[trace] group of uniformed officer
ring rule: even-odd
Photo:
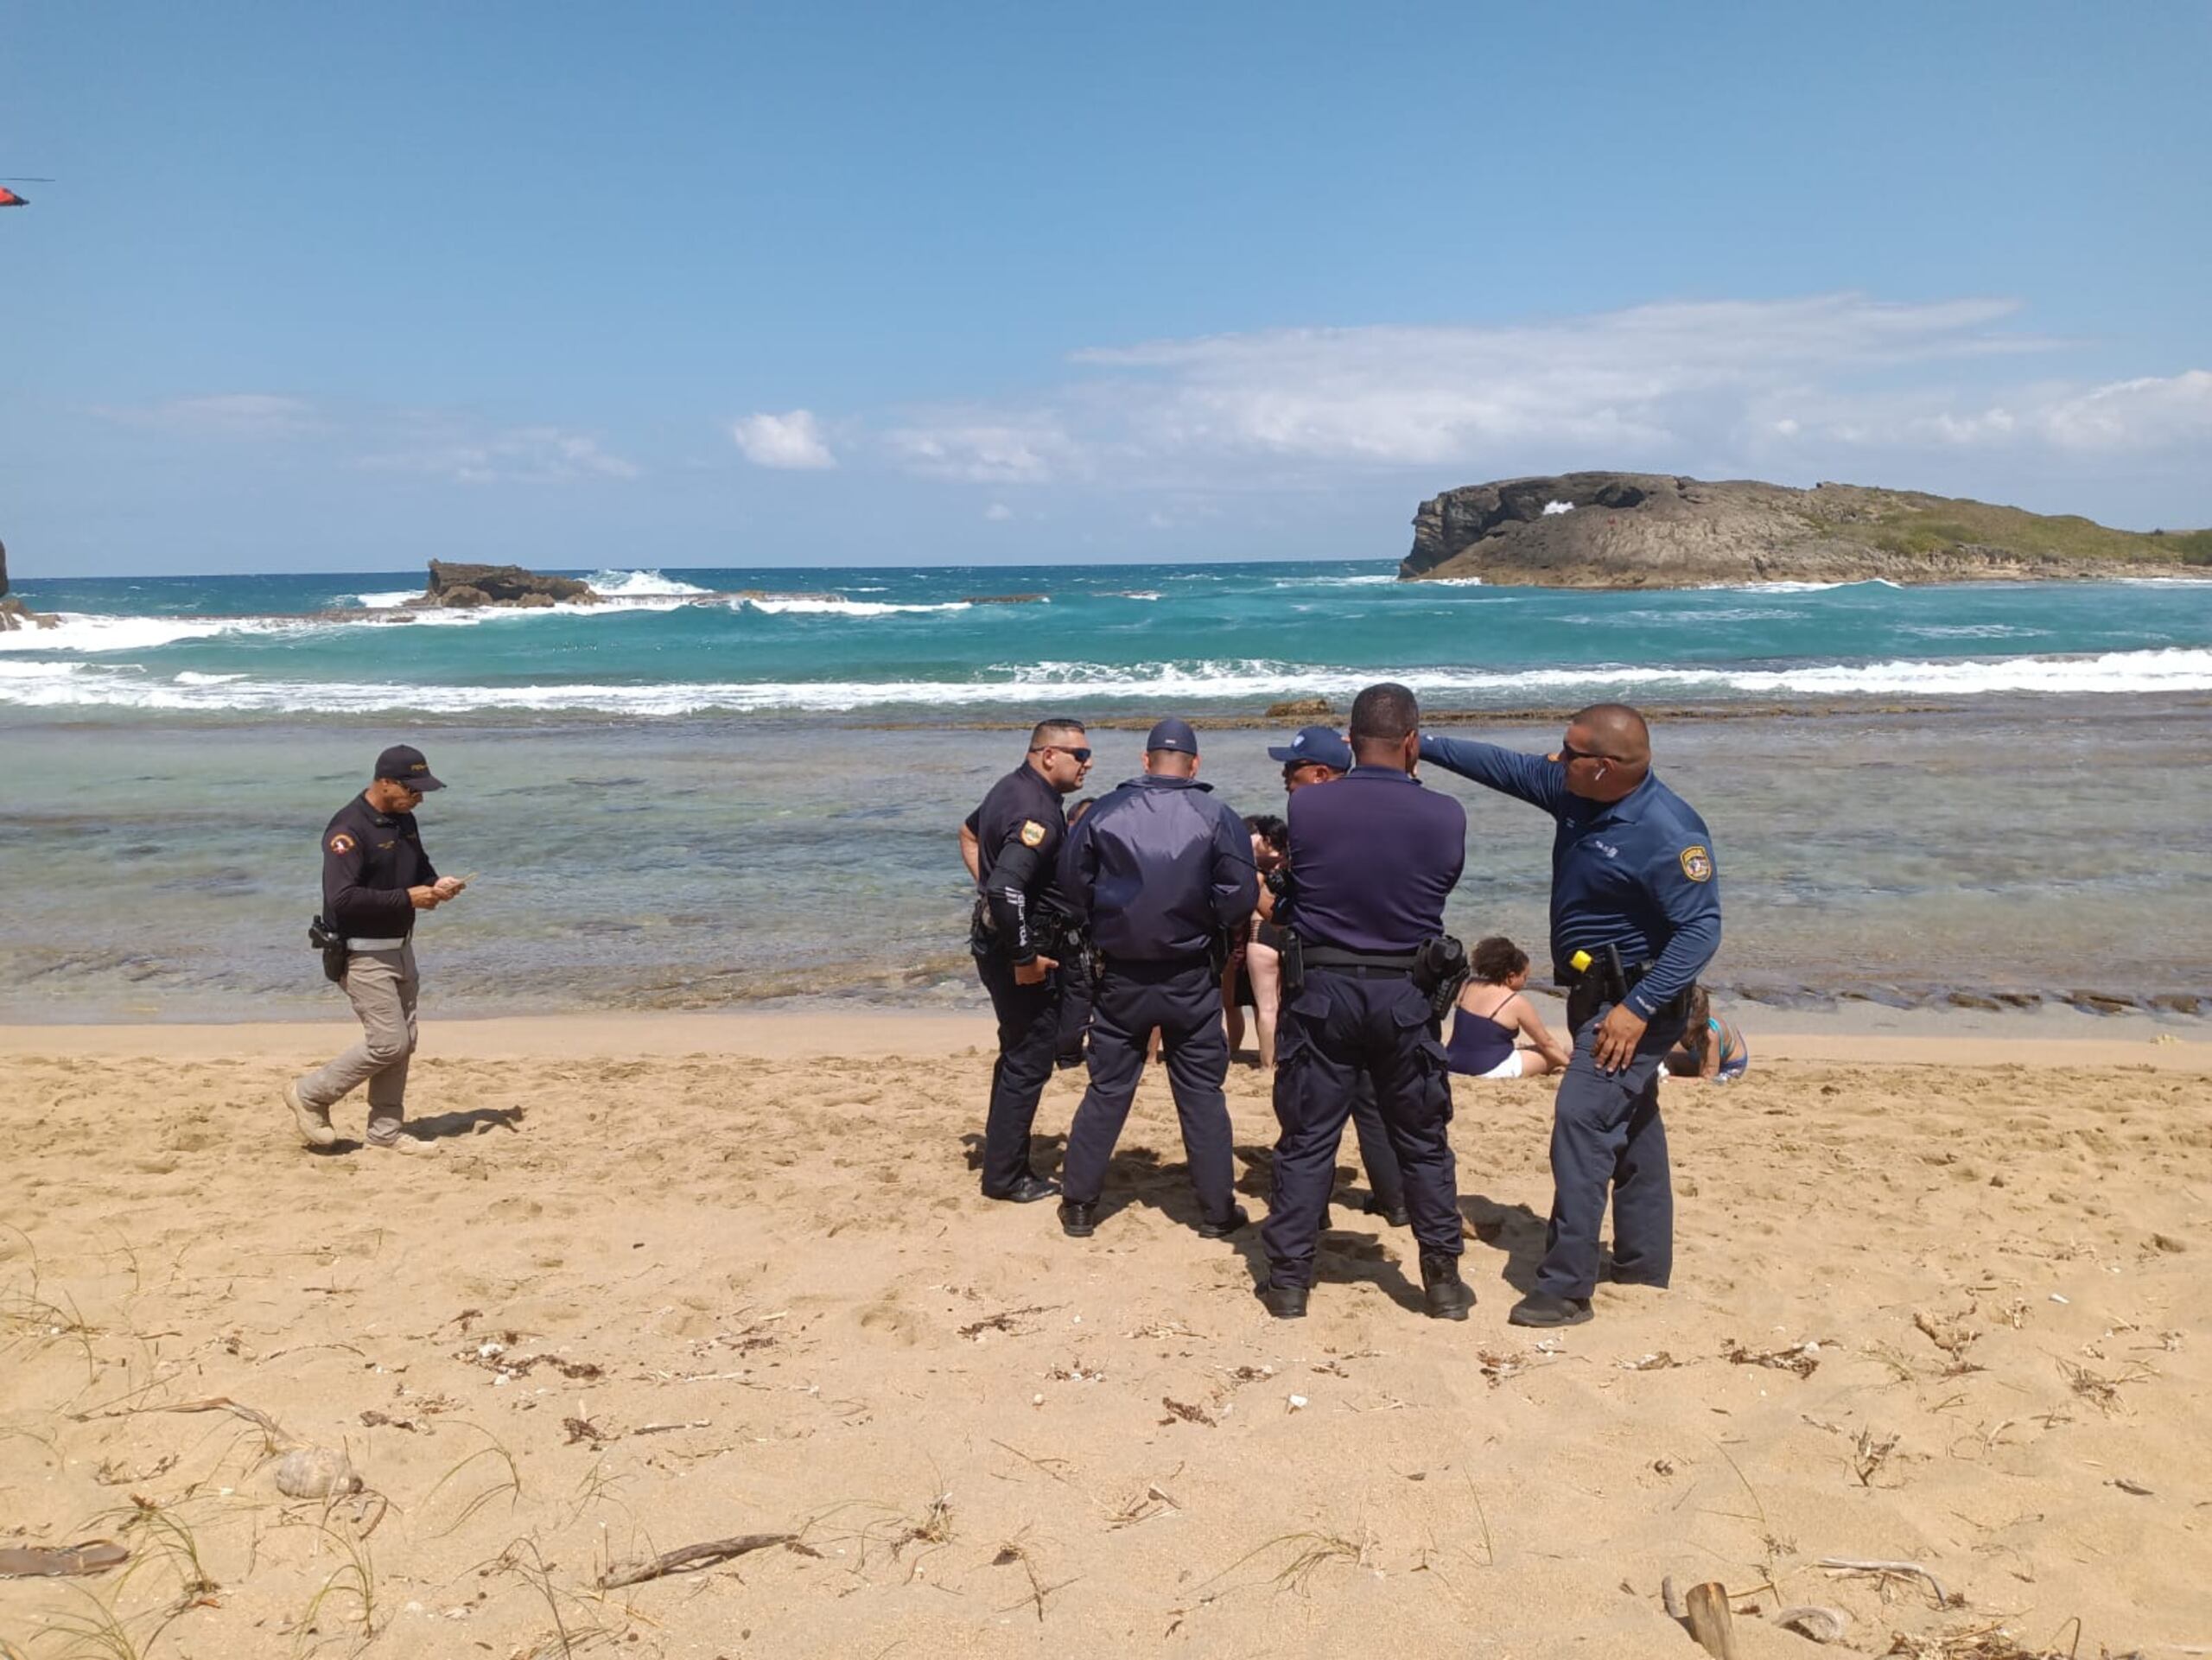
[[[1551,1327],[1589,1320],[1608,1199],[1614,1213],[1613,1281],[1665,1287],[1671,1273],[1672,1193],[1656,1090],[1664,1057],[1681,1034],[1685,995],[1719,946],[1720,919],[1716,861],[1703,820],[1651,773],[1648,727],[1632,708],[1597,704],[1572,716],[1558,752],[1541,757],[1422,733],[1414,693],[1385,683],[1358,694],[1346,737],[1315,726],[1275,750],[1290,793],[1288,881],[1270,903],[1284,957],[1274,1107],[1280,1124],[1262,1247],[1269,1269],[1259,1295],[1279,1319],[1305,1314],[1344,1123],[1356,1121],[1377,1209],[1413,1229],[1428,1314],[1464,1320],[1475,1297],[1458,1272],[1463,1236],[1451,1141],[1452,1093],[1438,1024],[1465,970],[1464,955],[1444,931],[1445,904],[1464,867],[1467,820],[1458,800],[1421,785],[1422,760],[1529,802],[1555,818],[1550,941],[1575,1047],[1554,1105],[1554,1200],[1535,1288],[1509,1313],[1514,1324]],[[978,890],[971,943],[1001,1032],[984,1138],[983,1193],[1027,1203],[1059,1194],[1062,1229],[1077,1238],[1094,1232],[1109,1158],[1129,1109],[1152,1033],[1160,1033],[1205,1237],[1224,1237],[1249,1221],[1234,1199],[1219,987],[1225,943],[1251,918],[1260,889],[1243,823],[1199,781],[1197,734],[1173,718],[1148,734],[1142,773],[1106,795],[1070,833],[1059,802],[1081,785],[1092,757],[1080,722],[1051,719],[1035,728],[1022,766],[997,782],[962,829],[963,849]],[[1058,1185],[1031,1167],[1030,1130],[1058,1039],[1058,970],[1076,951],[1096,953],[1089,1085],[1072,1122]]]
[[[1260,1297],[1281,1319],[1305,1314],[1344,1123],[1356,1122],[1376,1211],[1414,1231],[1427,1313],[1464,1320],[1475,1298],[1459,1274],[1462,1231],[1449,1126],[1452,1104],[1439,1022],[1466,970],[1443,916],[1465,860],[1465,811],[1415,776],[1423,760],[1529,803],[1554,817],[1550,945],[1575,1047],[1556,1097],[1551,1147],[1555,1195],[1535,1287],[1508,1315],[1524,1326],[1586,1321],[1601,1268],[1600,1231],[1611,1201],[1614,1282],[1664,1287],[1671,1275],[1672,1197],[1657,1079],[1683,1029],[1685,997],[1719,944],[1717,862],[1704,821],[1652,773],[1645,721],[1626,705],[1597,704],[1572,716],[1557,753],[1541,756],[1422,733],[1414,693],[1386,682],[1357,695],[1346,735],[1312,726],[1277,749],[1289,796],[1287,880],[1263,901],[1246,825],[1200,781],[1198,735],[1184,720],[1161,720],[1147,736],[1142,773],[1106,794],[1071,832],[1061,804],[1088,776],[1094,755],[1081,722],[1055,717],[1035,726],[1021,765],[997,781],[960,831],[976,893],[970,944],[999,1027],[981,1161],[984,1195],[1024,1204],[1058,1195],[1065,1233],[1092,1235],[1110,1161],[1156,1031],[1168,1072],[1204,1236],[1226,1237],[1250,1221],[1236,1199],[1220,987],[1229,945],[1261,908],[1280,940],[1283,980],[1274,1103],[1280,1127],[1262,1245],[1269,1268]],[[466,881],[436,874],[412,813],[439,782],[419,749],[397,745],[379,755],[370,785],[332,817],[323,836],[324,912],[315,936],[363,1025],[362,1041],[283,1091],[304,1142],[333,1146],[332,1105],[366,1083],[369,1144],[410,1153],[434,1148],[404,1133],[405,1079],[416,1038],[414,919],[457,897]],[[1059,1183],[1033,1167],[1031,1129],[1061,1041],[1062,968],[1090,954],[1090,1083],[1072,1120]]]

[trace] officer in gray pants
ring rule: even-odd
[[[334,815],[323,835],[323,922],[344,943],[345,967],[340,983],[363,1026],[363,1039],[327,1065],[284,1087],[284,1099],[307,1145],[328,1148],[338,1139],[328,1114],[336,1102],[365,1083],[368,1085],[367,1145],[416,1156],[436,1152],[436,1144],[403,1134],[405,1089],[411,1055],[416,1046],[418,978],[411,938],[416,917],[457,896],[466,884],[459,878],[439,877],[422,844],[414,813],[426,792],[442,788],[419,750],[402,744],[380,754],[369,786]]]

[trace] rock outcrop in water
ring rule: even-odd
[[[435,560],[429,563],[429,585],[424,595],[407,603],[415,607],[474,608],[488,606],[543,609],[558,603],[594,603],[601,597],[584,582],[574,578],[534,574],[518,566],[451,563]]]
[[[0,543],[0,632],[16,631],[28,625],[48,628],[58,626],[57,618],[33,612],[21,599],[8,598],[5,545]]]
[[[2212,531],[2139,533],[2113,530],[2078,517],[2052,517],[1961,499],[1827,482],[1805,490],[1752,480],[1709,482],[1674,475],[1592,472],[1512,480],[1451,490],[1421,505],[1411,554],[1401,563],[1402,579],[1476,578],[1498,584],[1594,588],[1671,588],[1777,581],[1929,582],[2001,579],[2074,579],[2145,574],[2212,564]]]

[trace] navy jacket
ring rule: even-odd
[[[1211,795],[1211,786],[1196,780],[1147,774],[1128,781],[1103,798],[1068,835],[1058,871],[1062,900],[1077,916],[1087,919],[1100,951],[1110,960],[1173,962],[1205,957],[1220,935],[1246,924],[1256,906],[1258,885],[1249,833],[1239,816]]]
[[[1406,953],[1443,932],[1445,900],[1463,871],[1465,839],[1465,811],[1451,795],[1427,791],[1412,776],[1391,768],[1357,766],[1341,779],[1301,789],[1290,798],[1288,813],[1293,894],[1290,920],[1302,940],[1345,950],[1381,954]]]
[[[435,884],[438,876],[422,843],[413,813],[384,814],[371,806],[364,794],[354,797],[331,818],[323,834],[323,916],[339,933],[353,937],[393,938],[410,934],[417,914],[406,891],[412,887]]]
[[[964,823],[978,839],[979,863],[978,891],[985,901],[989,925],[988,940],[976,942],[979,952],[993,945],[1014,964],[1028,964],[1038,954],[1039,911],[1058,900],[1054,881],[1055,861],[1066,833],[1064,805],[1058,791],[1026,762],[998,780]]]
[[[1564,983],[1573,974],[1569,961],[1576,951],[1614,944],[1625,964],[1649,961],[1655,964],[1625,999],[1629,1007],[1645,1020],[1696,980],[1715,954],[1722,934],[1719,885],[1710,833],[1700,815],[1653,775],[1617,804],[1595,803],[1567,792],[1565,766],[1489,743],[1423,735],[1422,759],[1541,808],[1556,818],[1549,930],[1555,977]]]

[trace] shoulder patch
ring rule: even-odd
[[[1033,849],[1041,846],[1046,838],[1047,830],[1042,823],[1033,820],[1025,820],[1020,828],[1020,839],[1024,845]]]
[[[1683,873],[1692,881],[1702,883],[1710,881],[1714,873],[1714,864],[1708,850],[1704,845],[1694,844],[1682,849],[1679,856]]]
[[[334,854],[342,855],[353,850],[357,844],[353,836],[348,833],[341,830],[332,835],[327,843],[328,850]]]

